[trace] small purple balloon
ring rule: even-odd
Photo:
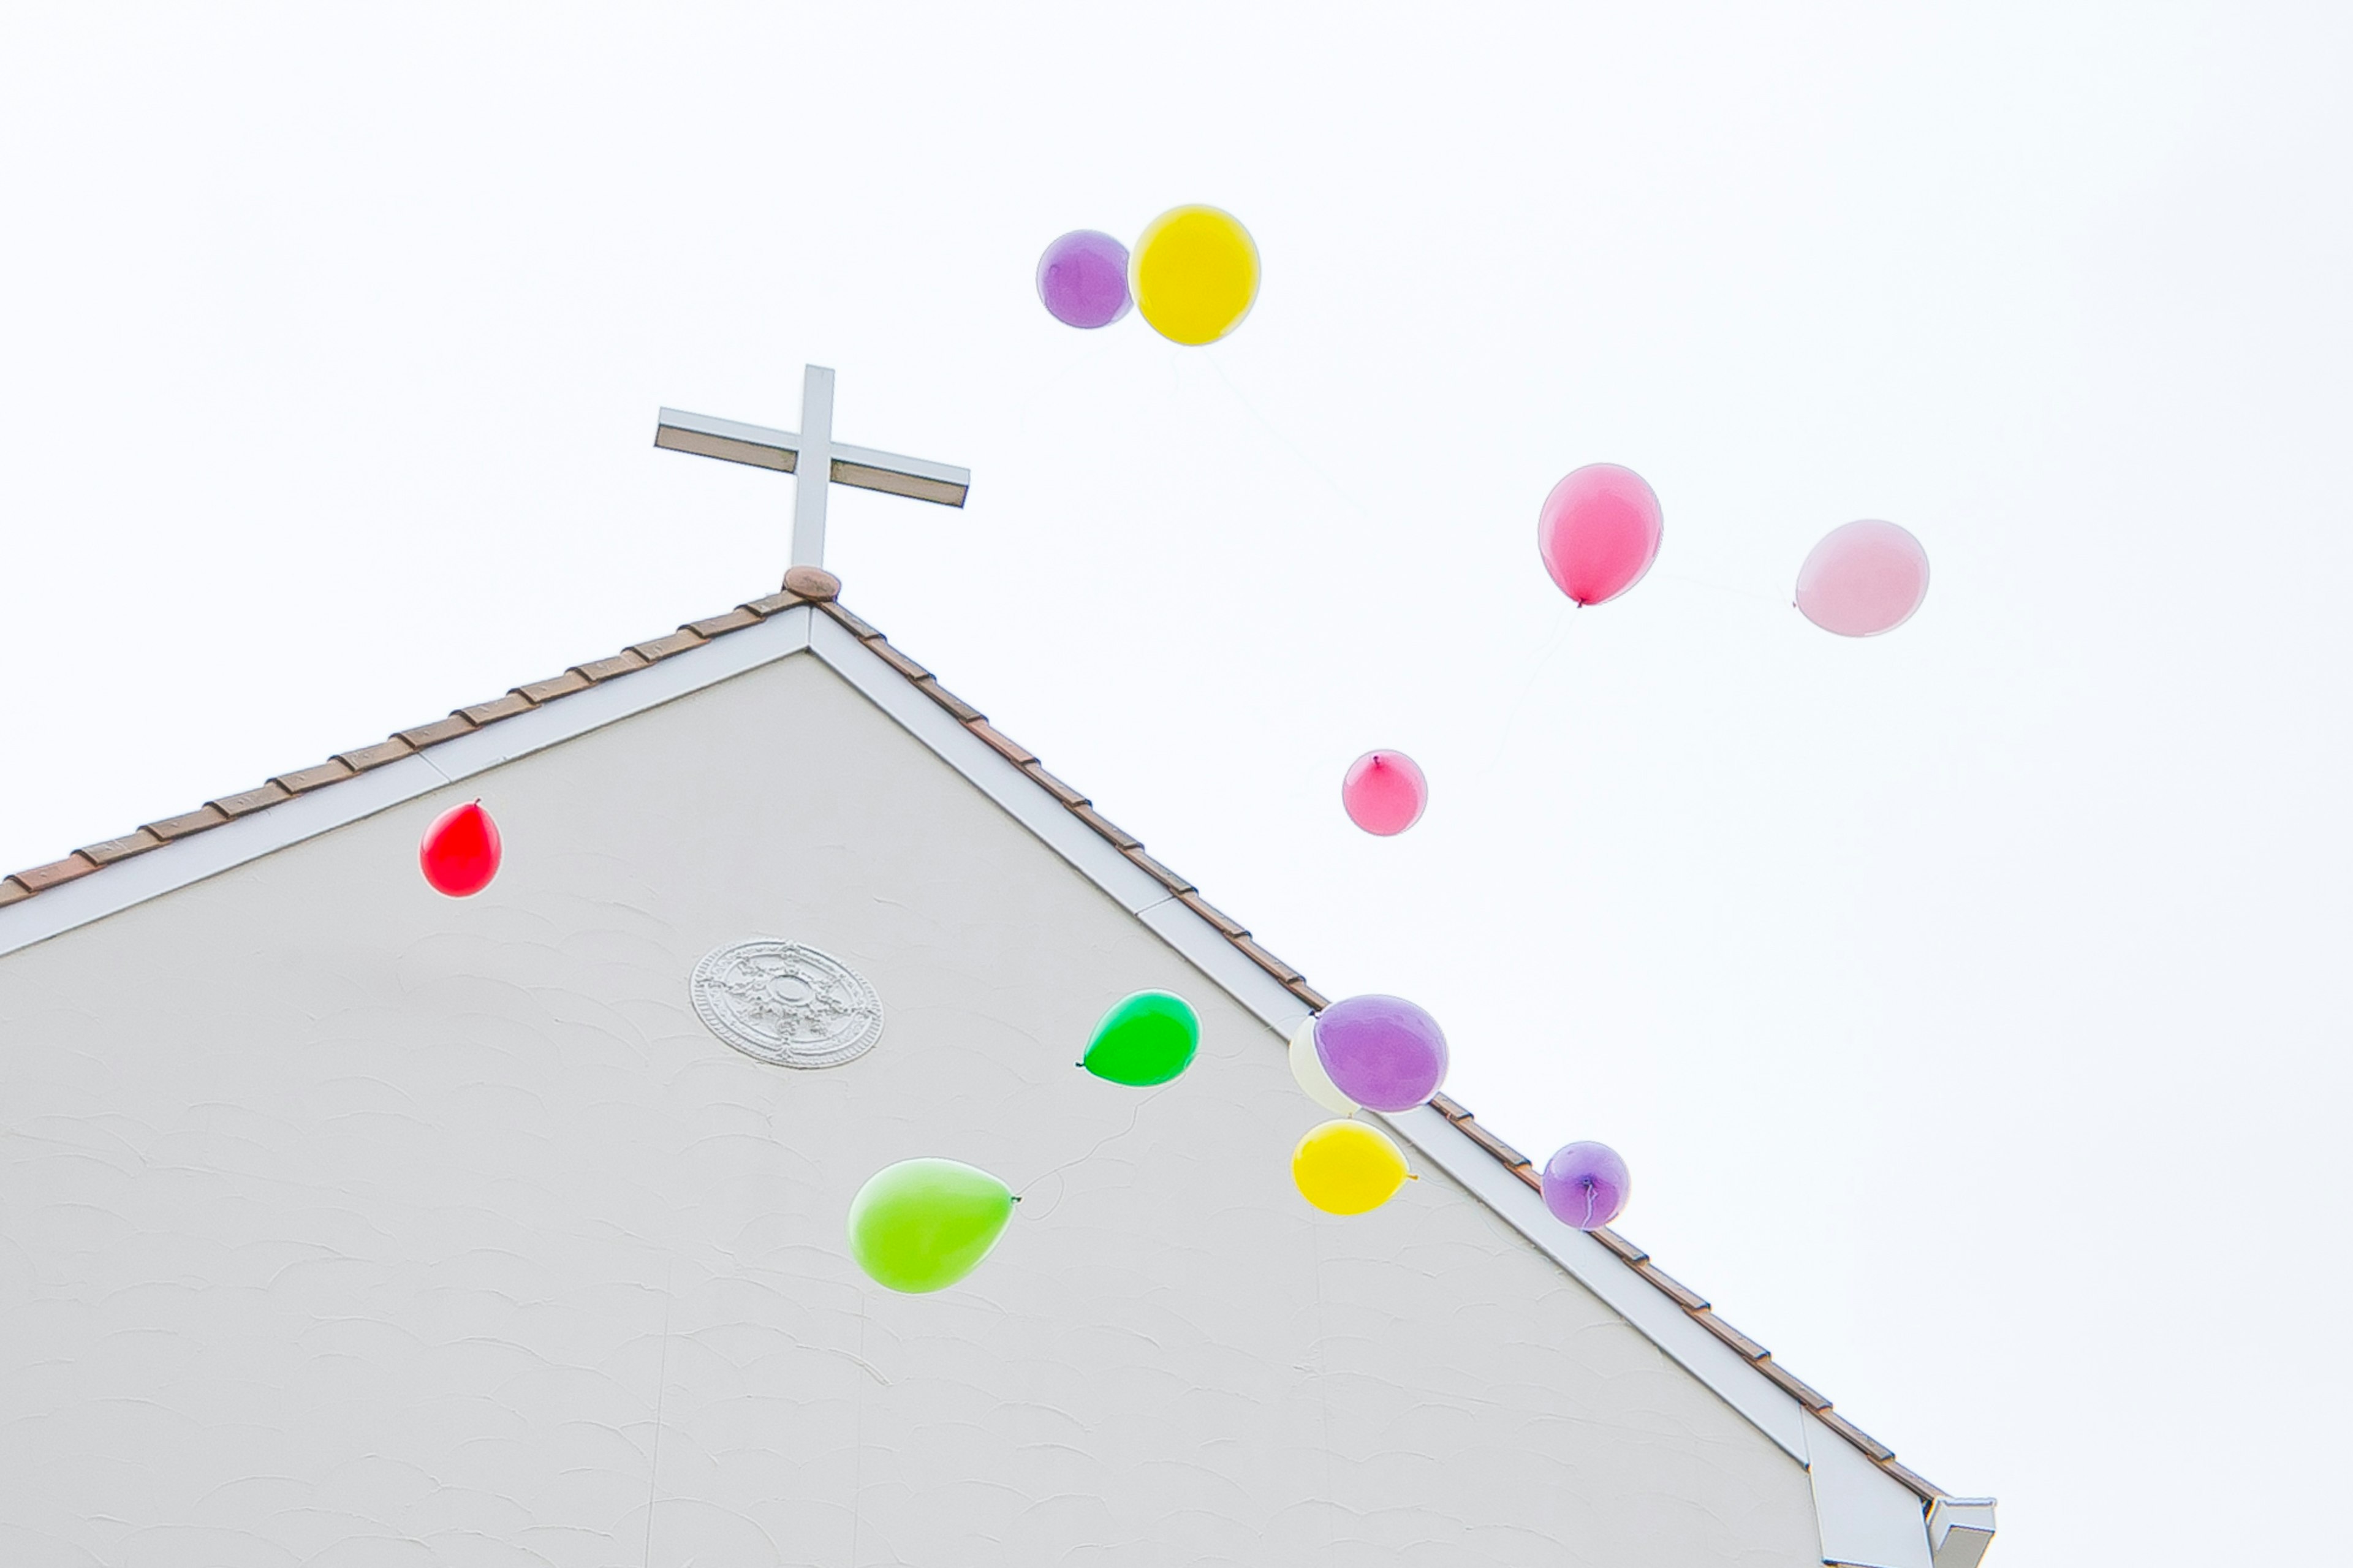
[[[1560,1148],[1546,1163],[1542,1174],[1542,1199],[1555,1217],[1583,1231],[1608,1226],[1622,1210],[1630,1191],[1630,1178],[1624,1160],[1607,1145],[1595,1142],[1577,1142]]]
[[[1038,290],[1044,305],[1058,321],[1075,328],[1094,329],[1113,323],[1126,314],[1132,302],[1128,284],[1128,251],[1117,239],[1097,231],[1083,230],[1068,233],[1050,243],[1039,259],[1037,275]]]
[[[1344,1096],[1366,1108],[1388,1112],[1408,1110],[1430,1100],[1441,1084],[1450,1060],[1446,1040],[1435,1019],[1415,1005],[1393,996],[1368,994],[1334,1003],[1316,1016],[1314,1039],[1317,1054],[1328,1077]]]

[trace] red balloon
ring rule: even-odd
[[[1654,562],[1662,536],[1662,511],[1653,491],[1637,473],[1614,464],[1591,464],[1569,473],[1554,487],[1540,508],[1538,545],[1544,563],[1556,585],[1580,606],[1599,604],[1621,595],[1640,581]]]
[[[451,897],[469,897],[485,889],[498,872],[502,854],[501,836],[492,818],[477,800],[457,806],[437,818],[427,829],[419,847],[419,861],[425,879],[436,890]]]

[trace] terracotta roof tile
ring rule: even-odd
[[[968,724],[985,721],[986,715],[939,684],[935,678],[928,677],[915,682],[916,689],[949,712],[961,722]]]
[[[704,639],[713,638],[759,623],[762,617],[757,612],[740,607],[723,614],[687,624],[680,629],[693,632]]]
[[[1090,803],[1086,796],[1033,761],[1024,766],[1024,771],[1066,806],[1084,805]]]
[[[332,759],[328,762],[276,777],[269,782],[298,795],[355,776],[358,770],[341,761]]]
[[[146,825],[146,829],[168,842],[222,825],[231,819],[227,813],[213,805],[206,805],[191,812]]]
[[[1710,1307],[1708,1300],[1647,1260],[1629,1266],[1638,1274],[1675,1300],[1689,1312],[1697,1312]]]
[[[575,668],[566,670],[564,674],[514,689],[511,695],[520,696],[534,706],[577,693],[593,684],[592,679]]]
[[[1179,895],[1179,901],[1230,939],[1249,935],[1248,930],[1199,896],[1197,891]]]
[[[667,636],[632,646],[631,650],[649,663],[656,662],[702,645],[709,638],[691,626],[683,626],[677,631]]]
[[[1882,1469],[1919,1496],[1931,1500],[1947,1495],[1942,1489],[1900,1463],[1891,1455],[1876,1461]]]
[[[823,612],[860,639],[869,641],[881,638],[882,634],[836,602],[828,601],[819,606]]]
[[[416,745],[402,736],[395,736],[383,742],[338,754],[335,760],[343,763],[356,772],[364,772],[385,765],[415,753]]]
[[[1073,814],[1104,837],[1122,849],[1141,847],[1141,841],[1104,817],[1090,805],[1068,807]]]
[[[965,728],[1017,766],[1036,761],[1034,754],[983,720],[975,720],[966,723]]]
[[[477,728],[479,723],[462,712],[456,712],[444,719],[398,732],[394,738],[404,742],[419,750],[454,739]]]
[[[1749,1361],[1755,1362],[1762,1359],[1769,1353],[1760,1343],[1742,1333],[1709,1309],[1688,1314],[1722,1342]]]
[[[225,797],[53,863],[0,880],[0,906],[21,901],[48,888],[95,872],[104,864],[200,832],[443,742],[700,646],[704,642],[758,624],[768,616],[810,602],[826,584],[808,580],[809,595],[788,589],[680,627],[678,631],[457,712],[248,791]],[[923,668],[888,644],[877,630],[828,597],[817,607],[861,640],[879,658],[1018,765],[1066,808],[1145,871],[1176,891],[1176,899],[1314,1010],[1325,1005],[1324,998],[1287,964],[1250,938],[1248,930],[1203,899],[1187,880],[1144,852],[1140,842],[1094,810],[1086,796],[1046,770],[1027,750],[988,725],[983,713],[943,688]],[[1780,1367],[1761,1347],[1715,1317],[1705,1300],[1655,1267],[1641,1249],[1605,1227],[1590,1234],[1611,1253],[1897,1479],[1925,1500],[1945,1494],[1894,1460],[1892,1450],[1831,1411],[1828,1400]],[[1452,1099],[1440,1094],[1431,1102],[1467,1139],[1531,1187],[1541,1184],[1534,1166]]]
[[[811,602],[829,602],[838,597],[840,588],[839,581],[835,575],[820,567],[797,563],[788,568],[781,582],[784,589]]]
[[[1453,1122],[1458,1131],[1506,1166],[1519,1166],[1530,1163],[1525,1156],[1467,1114]]]
[[[1883,1463],[1894,1459],[1895,1452],[1831,1409],[1826,1408],[1814,1413],[1817,1417],[1848,1441],[1875,1460]]]
[[[1329,1000],[1302,978],[1286,984],[1286,988],[1291,994],[1309,1006],[1311,1010],[1319,1012],[1329,1005]]]
[[[149,828],[142,827],[132,834],[85,847],[77,852],[102,867],[161,847],[165,840]]]
[[[1127,858],[1175,892],[1192,891],[1191,883],[1148,854],[1140,846],[1127,848],[1123,852]]]
[[[273,781],[257,788],[206,803],[231,817],[241,816],[292,798],[292,793]]]
[[[474,726],[483,726],[528,711],[535,705],[533,700],[516,689],[495,699],[456,710],[452,717],[462,718]]]
[[[594,684],[645,668],[653,661],[632,650],[625,650],[619,654],[572,668],[566,674],[581,676]]]
[[[14,879],[32,893],[37,893],[90,874],[100,868],[99,863],[78,852],[60,860],[15,873]]]
[[[1768,1357],[1756,1362],[1757,1368],[1809,1410],[1820,1413],[1831,1407],[1829,1400]]]
[[[931,672],[900,651],[886,639],[877,638],[868,643],[867,647],[902,677],[912,682],[920,682],[932,679]]]
[[[1276,979],[1286,983],[1300,978],[1297,971],[1248,936],[1228,938],[1233,945]]]
[[[1643,1249],[1620,1237],[1609,1227],[1603,1226],[1588,1233],[1623,1261],[1630,1264],[1643,1260],[1649,1256]]]

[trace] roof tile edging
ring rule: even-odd
[[[1193,883],[1143,852],[1142,843],[1095,811],[1088,800],[1045,771],[1033,753],[1000,734],[979,710],[947,690],[932,672],[891,645],[883,634],[831,600],[817,605],[871,651],[1061,802],[1068,809],[1216,929],[1226,940],[1316,1011],[1327,1004],[1297,972],[1255,942],[1248,931],[1200,898]],[[1716,1314],[1708,1300],[1650,1262],[1646,1253],[1603,1227],[1591,1234],[1632,1270],[1701,1325],[1926,1503],[1947,1494],[1894,1461],[1894,1451],[1833,1411],[1830,1401],[1773,1363],[1769,1351]],[[1472,1112],[1441,1093],[1431,1102],[1460,1132],[1527,1184],[1540,1190],[1541,1181],[1530,1161],[1477,1122]]]
[[[761,624],[774,614],[816,601],[786,590],[626,649],[622,654],[574,667],[557,677],[512,689],[501,697],[458,710],[443,719],[396,732],[384,741],[341,753],[325,763],[274,777],[257,788],[221,797],[192,812],[146,824],[132,834],[85,847],[62,859],[0,878],[0,907],[9,906],[120,861],[350,778],[651,665],[729,633]]]
[[[838,605],[839,582],[821,571],[796,567],[783,590],[544,679],[311,766],[276,777],[258,788],[209,802],[196,811],[144,825],[132,834],[88,847],[60,860],[0,878],[0,907],[6,907],[130,858],[332,784],[640,669],[803,605],[812,605],[1116,848],[1313,1011],[1328,1005],[1300,973],[1254,941],[1248,931],[1200,896],[1193,884],[1145,852],[1141,842],[1095,810],[1087,797],[1047,771],[1033,753],[992,727],[981,711],[944,688],[931,672],[890,645],[881,632]],[[1895,1461],[1894,1451],[1832,1410],[1831,1402],[1773,1362],[1769,1352],[1718,1317],[1708,1301],[1655,1267],[1642,1250],[1605,1227],[1588,1233],[1614,1256],[1925,1503],[1948,1495]],[[1464,1137],[1533,1189],[1542,1184],[1531,1161],[1480,1124],[1469,1110],[1441,1093],[1430,1102]]]

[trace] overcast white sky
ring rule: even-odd
[[[1600,1137],[1633,1165],[1626,1232],[1939,1484],[2002,1498],[2001,1564],[2321,1560],[2342,1552],[2347,1201],[2348,531],[2343,451],[2353,405],[2353,9],[2324,5],[1521,6],[575,6],[10,8],[0,21],[1,865],[35,864],[771,590],[785,561],[789,481],[652,448],[659,404],[792,427],[804,360],[839,367],[839,437],[972,467],[968,511],[836,490],[830,556],[847,599],[1334,994],[1383,989],[1421,1000],[1455,1041],[1454,1093],[1529,1152]],[[1223,205],[1256,233],[1266,285],[1238,335],[1208,351],[1051,322],[1030,283],[1041,246],[1079,226],[1126,236],[1180,201]],[[1534,550],[1535,506],[1561,472],[1599,459],[1641,470],[1666,510],[1660,564],[1628,598],[1570,618]],[[1923,613],[1883,640],[1833,639],[1788,607],[1796,566],[1822,531],[1864,515],[1912,528],[1936,574]],[[1336,805],[1344,765],[1373,745],[1409,749],[1432,779],[1430,816],[1398,841],[1358,835]]]

